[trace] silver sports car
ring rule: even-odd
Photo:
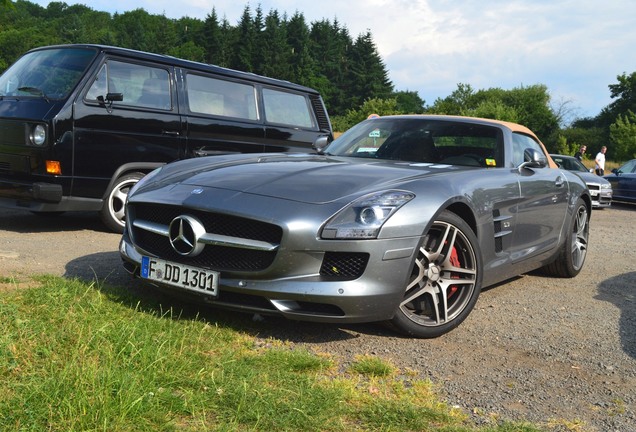
[[[448,116],[390,116],[365,120],[314,154],[241,154],[198,158],[168,164],[143,178],[128,194],[126,229],[119,248],[126,269],[150,284],[190,294],[211,305],[260,314],[278,314],[291,319],[338,323],[386,321],[395,329],[410,336],[427,338],[442,335],[459,325],[473,309],[482,288],[538,268],[558,277],[574,277],[580,272],[586,257],[591,209],[590,192],[579,176],[556,166],[537,137],[524,126],[490,120]]]

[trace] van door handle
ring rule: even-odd
[[[173,136],[180,136],[180,133],[177,131],[172,131],[162,130],[162,134],[164,135]]]

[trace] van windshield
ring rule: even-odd
[[[66,99],[82,77],[85,71],[97,54],[96,50],[88,48],[63,48],[58,48],[35,51],[26,54],[15,63],[0,76],[0,97],[35,97],[49,100]]]

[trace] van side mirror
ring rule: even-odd
[[[123,101],[123,93],[107,93],[106,97],[106,101],[111,102],[111,103],[116,101],[120,102]]]
[[[317,152],[318,154],[322,154],[325,148],[328,146],[329,142],[329,137],[327,136],[320,136],[318,137],[317,137],[312,146]]]
[[[113,102],[117,101],[119,102],[123,101],[123,93],[107,93],[105,98],[101,95],[97,97],[98,102],[102,105],[106,107],[108,112],[110,113],[112,112],[112,108]]]

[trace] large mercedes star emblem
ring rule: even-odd
[[[172,220],[169,227],[169,240],[172,247],[178,254],[185,256],[196,256],[201,253],[205,245],[198,240],[206,233],[204,226],[198,219],[193,216],[187,215],[181,215]]]

